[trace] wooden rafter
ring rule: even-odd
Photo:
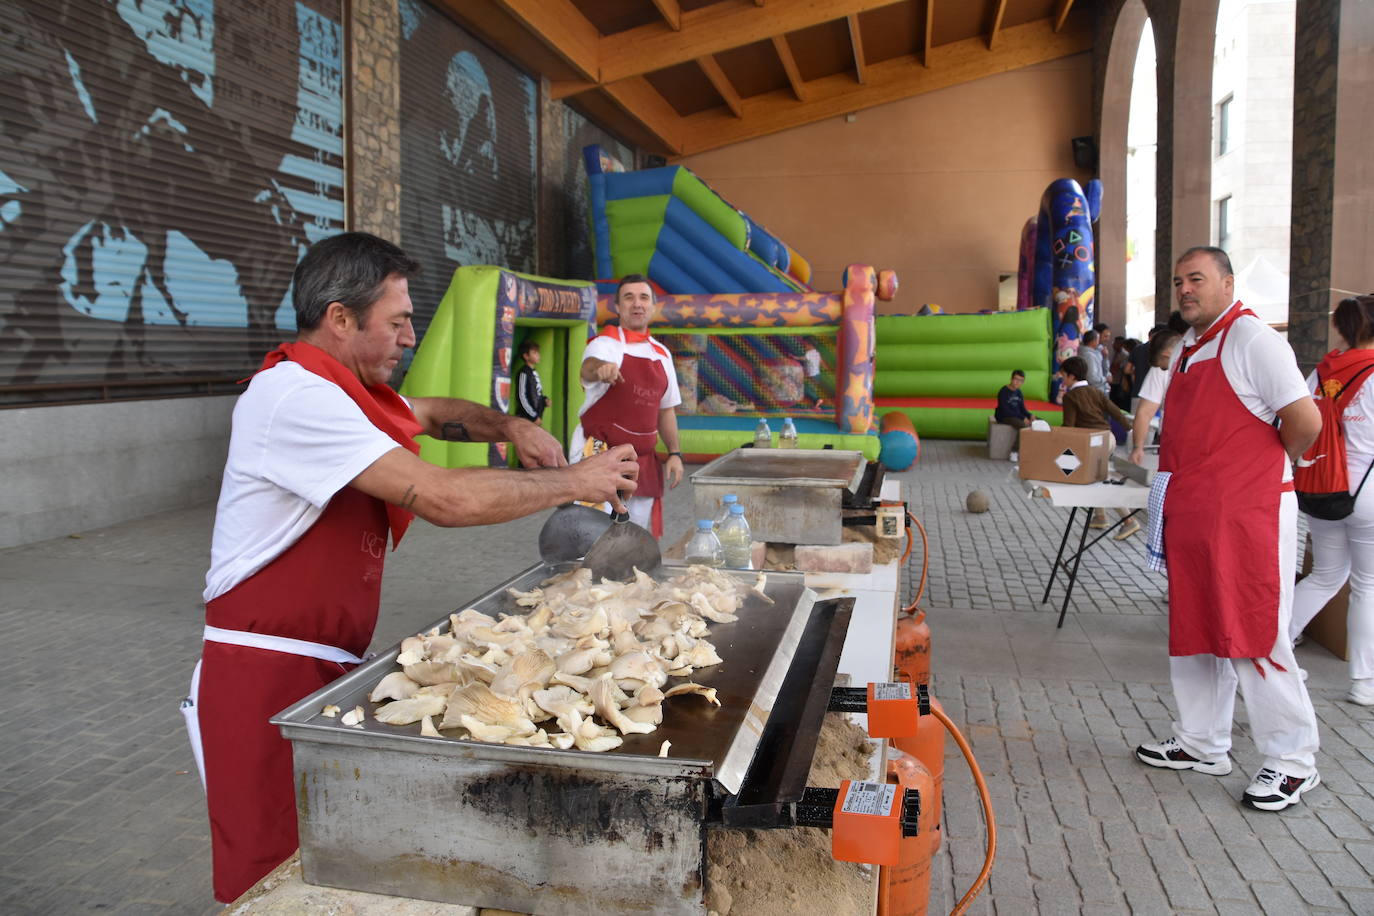
[[[920,42],[920,59],[923,66],[927,68],[931,66],[933,27],[935,8],[935,0],[926,0],[926,9],[924,34]]]
[[[996,7],[992,22],[987,39],[987,46],[989,50],[993,50],[995,46],[1004,16],[1007,3],[1007,0],[995,0]]]
[[[736,118],[743,117],[742,101],[737,91],[714,57],[707,56],[697,60],[698,65]]]
[[[684,152],[681,142],[682,128],[682,117],[644,77],[632,77],[599,87],[623,111],[642,125],[662,143],[663,148],[671,154],[680,154]]]
[[[1084,52],[1092,47],[1092,29],[1082,24],[1054,33],[1050,19],[1041,19],[1002,30],[997,54],[987,53],[985,40],[981,36],[941,46],[941,68],[928,70],[912,55],[868,65],[866,85],[856,86],[848,74],[837,74],[807,82],[809,101],[799,103],[785,90],[777,90],[749,98],[747,118],[737,119],[717,109],[685,117],[680,140],[683,155],[689,155],[871,107],[881,105],[977,79]]]
[[[599,44],[602,82],[610,82],[658,70],[769,39],[776,35],[799,30],[893,4],[894,0],[774,0],[766,8],[726,3],[715,4],[682,13],[681,31],[674,31],[665,24],[656,22],[602,38]],[[538,0],[505,0],[525,4],[534,3]],[[549,0],[564,3],[568,0]]]
[[[866,63],[862,39],[860,22],[857,14],[850,14],[847,18],[848,28],[855,66],[857,81],[862,85],[865,81],[865,69]]]
[[[799,101],[806,101],[808,97],[805,81],[802,77],[790,47],[784,35],[774,35],[771,40],[777,54],[787,76],[794,96]]]
[[[1058,32],[1062,29],[1065,21],[1073,5],[1074,0],[1058,0],[1058,4],[1054,13],[1053,31]]]
[[[675,31],[680,30],[682,13],[678,0],[653,0],[654,4],[666,23]]]
[[[568,0],[498,0],[499,5],[521,22],[545,44],[574,69],[581,78],[595,82],[601,79],[599,68],[599,47],[602,40],[599,30]]]

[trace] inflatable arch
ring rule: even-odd
[[[436,396],[461,397],[509,413],[513,354],[520,339],[531,336],[539,343],[543,358],[537,370],[551,405],[544,417],[545,428],[566,445],[583,398],[579,372],[587,340],[595,332],[596,284],[537,277],[490,266],[467,266],[456,269],[449,287],[417,349],[400,392],[413,397]],[[421,457],[443,467],[506,465],[504,444],[448,442],[421,436]]]

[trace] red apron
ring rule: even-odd
[[[212,837],[214,893],[219,902],[232,902],[296,850],[298,839],[291,747],[268,718],[345,674],[353,666],[294,653],[214,641],[207,636],[203,649],[196,703]],[[206,604],[206,626],[298,640],[336,648],[361,658],[372,638],[377,618],[388,532],[396,545],[413,515],[346,485],[333,495],[319,518],[295,543],[258,572]],[[365,387],[350,371],[316,347],[299,342],[285,345],[267,356],[263,369],[287,358],[341,385],[374,424],[412,451],[419,451],[412,437],[422,429],[403,400],[386,386]]]
[[[663,493],[663,482],[655,451],[657,442],[660,404],[668,386],[667,374],[662,363],[654,359],[624,355],[620,367],[623,382],[611,384],[603,396],[580,416],[581,428],[588,439],[596,438],[612,446],[630,444],[638,456],[639,474],[634,496],[660,498]],[[607,328],[608,335],[624,341],[617,333],[619,328]]]
[[[1164,534],[1169,590],[1170,656],[1210,654],[1225,658],[1265,658],[1271,651],[1277,636],[1280,589],[1278,562],[1280,498],[1293,484],[1283,481],[1285,451],[1276,428],[1255,416],[1238,397],[1223,371],[1221,356],[1231,326],[1239,316],[1253,314],[1238,304],[1192,348],[1186,349],[1171,377],[1166,396],[1165,427],[1161,438],[1160,469],[1171,473],[1165,501]],[[1217,356],[1186,366],[1188,356],[1210,337],[1219,336]]]

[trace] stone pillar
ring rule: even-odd
[[[1362,0],[1304,0],[1296,5],[1292,221],[1290,269],[1289,339],[1304,370],[1311,368],[1328,349],[1329,312],[1340,300],[1352,294],[1374,291],[1374,88],[1374,5]]]
[[[349,27],[348,121],[346,159],[349,190],[347,224],[350,229],[369,232],[401,244],[401,178],[399,24],[397,0],[352,0]]]

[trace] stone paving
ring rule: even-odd
[[[1051,606],[1038,603],[1065,513],[1026,496],[1005,462],[988,462],[974,443],[932,442],[915,469],[899,475],[931,539],[930,581],[922,604],[932,620],[935,692],[971,742],[991,788],[999,831],[999,854],[990,885],[971,907],[973,913],[1374,913],[1374,712],[1344,703],[1345,665],[1311,645],[1299,650],[1322,724],[1321,787],[1283,814],[1248,812],[1236,803],[1256,759],[1239,709],[1234,773],[1222,779],[1152,770],[1131,759],[1134,743],[1167,734],[1171,703],[1164,654],[1163,581],[1140,567],[1141,538],[1102,542],[1087,556],[1064,629],[1056,631]],[[206,505],[0,552],[0,623],[8,638],[0,687],[7,699],[0,721],[0,913],[216,913],[209,891],[209,846],[202,794],[177,710],[199,647],[202,587],[214,507]],[[498,527],[443,532],[418,522],[389,562],[376,647],[387,646],[532,563],[541,516]],[[982,866],[983,822],[967,768],[951,741],[946,760],[945,841],[936,858],[930,912],[948,912]],[[686,530],[691,518],[690,487],[682,486],[668,500],[668,531]],[[964,511],[964,497],[975,486],[989,492],[992,511],[977,516]],[[920,572],[919,544],[911,565],[908,601]]]

